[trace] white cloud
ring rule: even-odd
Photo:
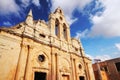
[[[106,55],[101,55],[93,56],[89,54],[86,54],[87,58],[88,57],[94,61],[94,59],[100,59],[102,61],[108,60],[112,59],[111,56],[104,54]]]
[[[115,46],[120,52],[120,43],[116,43]]]
[[[8,20],[7,22],[3,22],[3,24],[7,26],[11,26],[12,25]]]
[[[32,3],[36,6],[40,7],[40,0],[20,0],[21,4],[22,2],[22,7],[26,7],[25,8],[31,4]]]
[[[21,4],[22,2],[21,7],[19,7],[21,6],[17,4],[15,0],[8,0],[10,1],[6,0],[0,0],[0,14],[3,15],[9,15],[10,13],[14,14],[13,13],[17,15],[19,18],[22,7],[24,8],[28,7],[31,3],[31,1],[29,0],[20,0]],[[39,0],[32,0],[32,2],[34,5],[39,7],[40,5],[40,4]]]
[[[72,18],[68,16],[65,16],[67,21],[68,21],[69,26],[70,25],[79,19],[77,18]]]
[[[10,1],[6,0],[0,0],[0,14],[4,15],[2,14],[6,15],[7,14],[13,13],[20,14],[17,12],[21,9],[19,7],[15,2],[15,0],[8,0]]]
[[[37,6],[39,7],[40,5],[40,0],[32,0],[32,3]]]
[[[30,4],[30,0],[18,0],[22,3],[21,6],[25,8]]]
[[[85,38],[89,36],[87,36],[89,32],[88,28],[87,30],[86,28],[83,32],[79,31],[81,32],[76,32],[76,34],[75,38],[77,39],[81,38]]]
[[[86,54],[86,56],[93,60],[94,58],[94,57],[88,54]]]
[[[68,20],[66,21],[70,22],[71,25],[75,20],[76,22],[77,18],[74,18],[72,14],[75,9],[82,10],[83,10],[85,6],[91,2],[93,0],[52,0],[52,6],[51,10],[54,11],[57,7],[61,7],[63,9],[65,16],[69,16],[65,18]]]
[[[101,2],[105,8],[103,12],[102,13],[101,11],[102,15],[99,15],[98,13],[95,15],[91,16],[91,20],[93,24],[93,27],[91,29],[90,36],[97,36],[112,37],[118,37],[119,36],[120,38],[120,10],[118,9],[120,6],[120,0],[114,0],[116,1],[108,0],[99,0],[99,2]]]
[[[100,59],[102,61],[108,60],[112,58],[108,55],[99,55],[93,58],[96,59]]]

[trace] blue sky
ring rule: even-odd
[[[49,13],[54,11],[57,7],[61,7],[64,12],[66,19],[68,22],[70,26],[71,32],[71,36],[77,38],[78,40],[80,36],[80,41],[81,41],[85,51],[86,55],[93,59],[97,59],[106,60],[108,59],[120,57],[120,11],[119,9],[120,5],[120,0],[77,0],[8,0],[0,0],[0,26],[8,26],[6,27],[12,26],[24,21],[30,9],[32,9],[34,18],[35,20],[42,19],[46,21],[48,21],[48,17]]]

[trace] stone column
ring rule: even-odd
[[[58,35],[59,33],[58,37],[60,38],[61,41],[63,38],[63,27],[61,23],[59,23],[59,32]]]
[[[67,26],[66,32],[67,30],[67,36],[66,37],[68,42],[70,43],[71,41],[70,34],[70,30]]]
[[[57,54],[59,53],[55,54],[56,60],[56,80],[60,80],[59,67],[59,54]]]
[[[32,52],[33,48],[30,46],[28,46],[28,53],[27,57],[26,61],[27,59],[26,63],[26,67],[25,71],[24,80],[31,80],[32,68],[31,60],[32,56]]]
[[[72,78],[71,80],[76,80],[75,76],[76,78],[75,73],[75,64],[73,60],[72,56],[71,54],[71,59],[70,57],[71,61],[72,73],[71,77],[72,75],[71,79]]]
[[[76,68],[75,64],[75,60],[76,59],[72,58],[72,64],[73,76],[73,80],[76,80],[76,69],[75,66]]]
[[[92,66],[92,63],[91,60],[88,64],[89,74],[90,80],[95,80],[94,75],[94,74]]]
[[[51,80],[56,80],[56,74],[55,65],[56,67],[55,55],[53,47],[51,47]]]
[[[24,78],[25,73],[25,69],[27,58],[28,52],[27,45],[22,42],[21,45],[21,49],[19,55],[18,63],[15,76],[15,80],[20,80]]]
[[[54,14],[51,13],[49,16],[49,23],[50,31],[52,36],[55,36],[55,19]]]

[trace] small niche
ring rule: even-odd
[[[78,51],[78,48],[75,48],[75,51]]]
[[[39,34],[39,36],[44,38],[47,37],[43,34]]]

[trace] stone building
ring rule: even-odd
[[[94,76],[92,68],[91,59],[90,59],[86,57],[83,49],[81,43],[77,40],[73,38],[71,38],[70,33],[70,28],[64,16],[63,11],[59,8],[57,8],[54,13],[49,14],[49,19],[48,23],[42,20],[33,20],[32,12],[31,9],[25,21],[15,26],[8,28],[2,27],[4,28],[0,28],[0,80],[94,80]]]
[[[114,59],[108,60],[101,62],[93,64],[93,68],[95,76],[95,80],[120,80],[120,58],[116,58]]]

